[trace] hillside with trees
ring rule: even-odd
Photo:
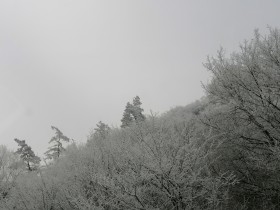
[[[212,76],[211,82],[203,85],[206,95],[199,100],[184,107],[176,107],[160,115],[153,114],[145,115],[140,98],[138,95],[125,105],[120,127],[111,127],[100,120],[84,144],[75,144],[56,127],[50,127],[55,131],[55,135],[50,141],[51,146],[46,153],[45,161],[40,161],[26,141],[15,139],[19,146],[17,152],[10,151],[4,146],[0,146],[0,209],[15,210],[120,210],[152,210],[227,209],[280,209],[280,63],[280,30],[270,28],[268,35],[262,35],[257,31],[252,39],[241,44],[239,51],[233,53],[228,56],[221,49],[215,57],[209,57],[204,65]]]

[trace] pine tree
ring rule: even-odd
[[[143,121],[145,120],[145,116],[141,113],[144,111],[141,107],[142,102],[141,104],[140,98],[141,97],[137,96],[133,99],[133,103],[132,104],[128,102],[125,109],[123,114],[123,118],[121,120],[122,124],[121,127],[123,128],[128,127],[134,122],[138,122]]]
[[[55,136],[50,139],[49,143],[53,143],[53,146],[49,147],[47,151],[45,154],[47,157],[47,159],[55,159],[59,158],[62,152],[66,150],[65,149],[62,145],[62,141],[67,142],[68,142],[71,140],[66,136],[57,128],[53,126],[51,126],[52,130],[56,131],[55,132]]]
[[[26,144],[25,140],[14,139],[18,144],[20,148],[15,152],[20,155],[20,157],[27,166],[27,170],[30,171],[36,170],[37,169],[40,162],[40,158],[37,156],[36,156],[34,152],[31,148],[31,147]]]
[[[136,122],[137,120],[137,122],[145,120],[145,116],[142,113],[144,110],[140,107],[142,104],[140,100],[140,98],[141,97],[137,96],[133,99],[133,105],[132,114]]]
[[[125,109],[123,114],[123,118],[121,120],[122,123],[121,127],[124,128],[130,126],[133,121],[132,110],[132,105],[128,102]]]

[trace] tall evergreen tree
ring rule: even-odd
[[[51,126],[52,130],[56,131],[55,132],[55,136],[51,138],[52,139],[48,142],[53,144],[52,146],[48,148],[47,152],[45,152],[45,154],[47,157],[47,159],[55,159],[59,158],[61,154],[65,149],[62,144],[63,140],[64,142],[68,142],[71,140],[61,132],[57,127]]]
[[[144,111],[141,107],[142,102],[141,104],[140,98],[141,97],[137,96],[133,99],[133,103],[132,104],[128,102],[125,109],[123,114],[123,118],[121,120],[122,124],[121,127],[123,128],[128,127],[134,122],[139,122],[145,120],[145,117],[142,112]]]
[[[132,112],[132,105],[128,102],[125,109],[123,114],[123,118],[121,120],[122,124],[121,126],[122,128],[130,126],[133,121]]]
[[[136,96],[133,100],[132,114],[136,122],[137,121],[141,121],[145,120],[145,117],[142,112],[145,111],[141,108],[142,102],[141,104],[140,97],[138,96]]]
[[[25,140],[14,139],[18,144],[18,145],[20,148],[15,152],[20,155],[20,157],[26,165],[27,166],[27,170],[30,171],[36,170],[40,162],[40,158],[39,157],[35,155],[34,151],[31,148],[31,147],[26,144]]]

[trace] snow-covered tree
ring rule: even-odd
[[[145,120],[145,116],[143,115],[143,111],[144,111],[141,107],[142,102],[141,104],[140,98],[141,97],[137,96],[133,99],[133,103],[132,104],[128,102],[124,111],[122,120],[121,121],[122,123],[121,128],[128,127],[134,122],[139,122]]]
[[[143,115],[143,111],[145,111],[141,108],[142,102],[141,104],[140,98],[141,97],[137,96],[133,99],[132,114],[135,120],[136,121],[141,121],[145,120],[145,116]]]
[[[23,171],[24,166],[22,161],[20,159],[19,155],[9,150],[6,146],[2,145],[0,145],[0,202],[1,204],[1,199],[4,199],[9,195],[10,191],[14,185],[16,179]]]
[[[227,57],[222,49],[216,57],[209,58],[205,66],[211,73],[213,77],[211,82],[205,86],[211,106],[205,114],[204,123],[216,131],[216,139],[220,138],[220,142],[223,142],[223,149],[218,152],[219,156],[223,158],[216,168],[226,171],[234,171],[240,181],[240,185],[236,187],[233,191],[236,195],[242,195],[242,200],[246,200],[250,208],[256,209],[263,208],[265,202],[272,203],[277,210],[280,206],[280,203],[278,199],[280,195],[279,191],[280,185],[278,181],[279,177],[280,169],[279,159],[280,155],[280,102],[280,96],[279,92],[280,88],[280,31],[277,29],[270,29],[269,34],[265,36],[261,36],[256,30],[254,38],[242,44],[240,50]],[[256,202],[256,197],[261,198]]]
[[[71,140],[61,132],[57,127],[51,126],[52,130],[56,131],[55,132],[55,136],[51,138],[52,139],[48,142],[53,144],[52,146],[48,148],[47,152],[45,152],[45,154],[47,157],[47,159],[54,159],[59,158],[61,154],[65,149],[62,144],[63,140],[64,142],[68,142]]]
[[[25,140],[14,139],[18,144],[18,145],[20,148],[15,152],[20,155],[20,157],[26,165],[27,166],[27,170],[32,171],[37,169],[40,162],[40,158],[37,156],[35,154],[31,147],[26,144]]]
[[[99,122],[96,126],[98,127],[94,128],[94,135],[99,137],[103,139],[107,136],[111,129],[109,126],[101,121],[99,121]]]
[[[122,128],[130,126],[133,121],[132,112],[132,105],[128,102],[125,109],[123,114],[123,118],[121,120],[122,124],[121,126]]]

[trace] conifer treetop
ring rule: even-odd
[[[19,148],[18,149],[15,153],[20,155],[20,157],[27,166],[27,168],[30,172],[31,171],[37,168],[37,166],[40,162],[40,158],[37,156],[35,154],[31,147],[26,144],[25,140],[20,140],[16,138],[14,139],[18,144]]]
[[[129,101],[126,106],[123,114],[123,118],[121,120],[122,124],[121,127],[123,128],[128,127],[134,122],[136,122],[137,123],[145,120],[145,117],[142,112],[145,111],[141,108],[142,102],[141,104],[140,98],[141,97],[137,96],[133,99],[132,105]]]
[[[49,142],[51,145],[51,143],[54,144],[50,147],[48,149],[45,153],[45,154],[47,157],[47,159],[54,159],[59,158],[59,157],[64,150],[65,152],[65,149],[62,144],[62,141],[69,142],[70,142],[70,138],[69,138],[62,133],[57,127],[53,126],[51,126],[51,129],[55,131],[55,136],[53,136]]]

